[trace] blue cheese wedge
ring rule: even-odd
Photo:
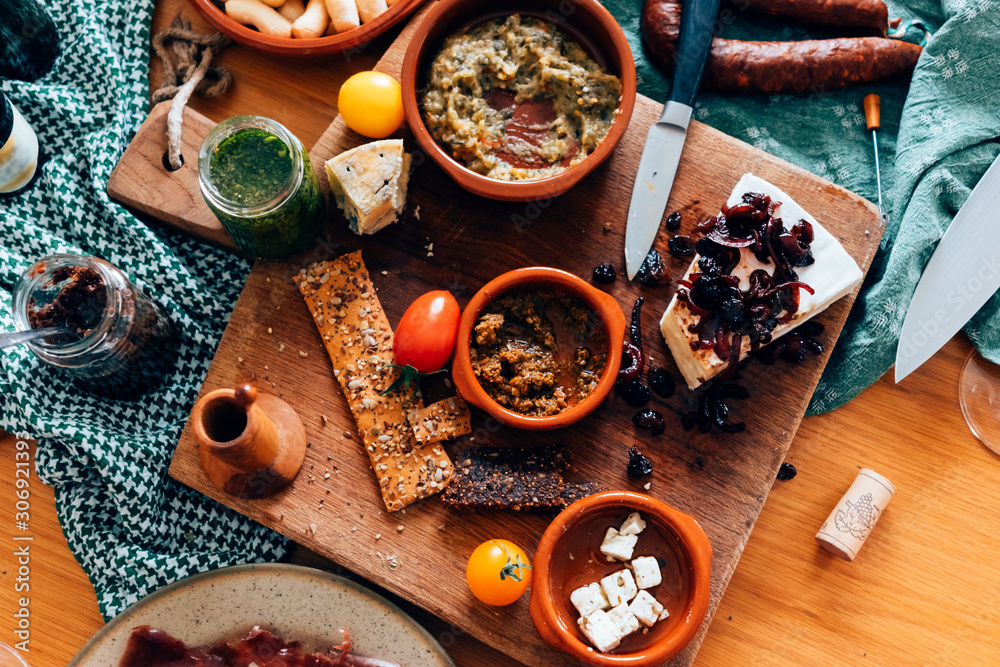
[[[743,195],[748,192],[761,193],[782,204],[774,211],[774,216],[780,218],[789,226],[802,218],[812,224],[814,237],[811,248],[815,261],[812,265],[796,269],[800,281],[815,289],[815,295],[799,289],[799,310],[790,322],[778,325],[772,333],[772,339],[777,339],[822,312],[832,304],[848,294],[862,281],[863,275],[857,264],[836,238],[781,189],[748,172],[736,185],[726,204],[731,207],[740,202]],[[726,363],[711,349],[694,349],[692,343],[697,344],[698,336],[689,328],[700,319],[675,294],[660,321],[661,332],[689,388],[694,390],[725,369]],[[753,270],[762,269],[773,275],[774,265],[760,263],[749,249],[742,248],[740,262],[731,274],[740,277],[742,290],[749,287],[748,279]],[[744,338],[739,359],[744,359],[750,354],[750,342]],[[700,256],[696,255],[684,278],[697,271]]]
[[[351,230],[357,234],[373,234],[397,220],[405,204],[409,175],[411,156],[404,152],[402,139],[372,142],[347,151],[326,162],[326,169],[330,187],[339,208],[343,211],[349,222]]]

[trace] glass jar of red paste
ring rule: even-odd
[[[121,270],[104,260],[72,254],[57,254],[43,258],[29,269],[16,284],[13,295],[13,317],[18,330],[56,326],[68,329],[73,335],[51,337],[28,343],[29,348],[42,361],[67,373],[83,388],[101,396],[112,398],[135,398],[156,387],[173,367],[177,350],[177,340],[175,330],[169,318],[161,308],[133,284]]]

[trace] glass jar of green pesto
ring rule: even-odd
[[[307,153],[298,139],[279,123],[263,117],[247,115],[233,117],[219,124],[208,133],[199,153],[199,177],[201,189],[206,202],[241,249],[252,256],[266,258],[284,257],[305,249],[316,238],[325,219],[324,200]]]

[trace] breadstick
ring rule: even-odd
[[[286,1],[277,8],[278,12],[288,20],[293,22],[293,32],[294,30],[294,23],[306,10],[304,0],[284,0]]]
[[[273,8],[277,8],[284,4],[287,0],[261,0],[262,3],[269,6]]]
[[[357,9],[362,23],[367,23],[373,20],[380,14],[386,11],[388,8],[385,0],[357,0]]]
[[[326,4],[326,8],[332,24],[338,33],[344,32],[360,26],[361,25],[357,6],[353,0],[325,0]]]
[[[292,33],[292,23],[275,10],[259,0],[229,0],[226,4],[226,12],[229,17],[242,24],[252,26],[262,33],[270,36],[290,38]]]
[[[296,20],[293,24],[292,31],[293,37],[301,39],[308,39],[322,37],[329,23],[329,17],[325,5],[325,0],[309,0],[305,13]]]

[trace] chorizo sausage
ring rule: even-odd
[[[911,73],[922,50],[919,46],[893,39],[874,37],[858,37],[790,42],[758,42],[713,38],[702,89],[728,93],[763,93],[774,94],[829,91],[855,84],[875,82]],[[672,71],[675,45],[679,34],[681,6],[677,0],[647,0],[642,17],[642,31],[644,42],[653,62],[667,71]]]
[[[728,0],[727,7],[735,13],[746,11],[800,23],[826,27],[835,26],[845,28],[847,34],[880,36],[884,37],[888,26],[888,8],[883,0]]]

